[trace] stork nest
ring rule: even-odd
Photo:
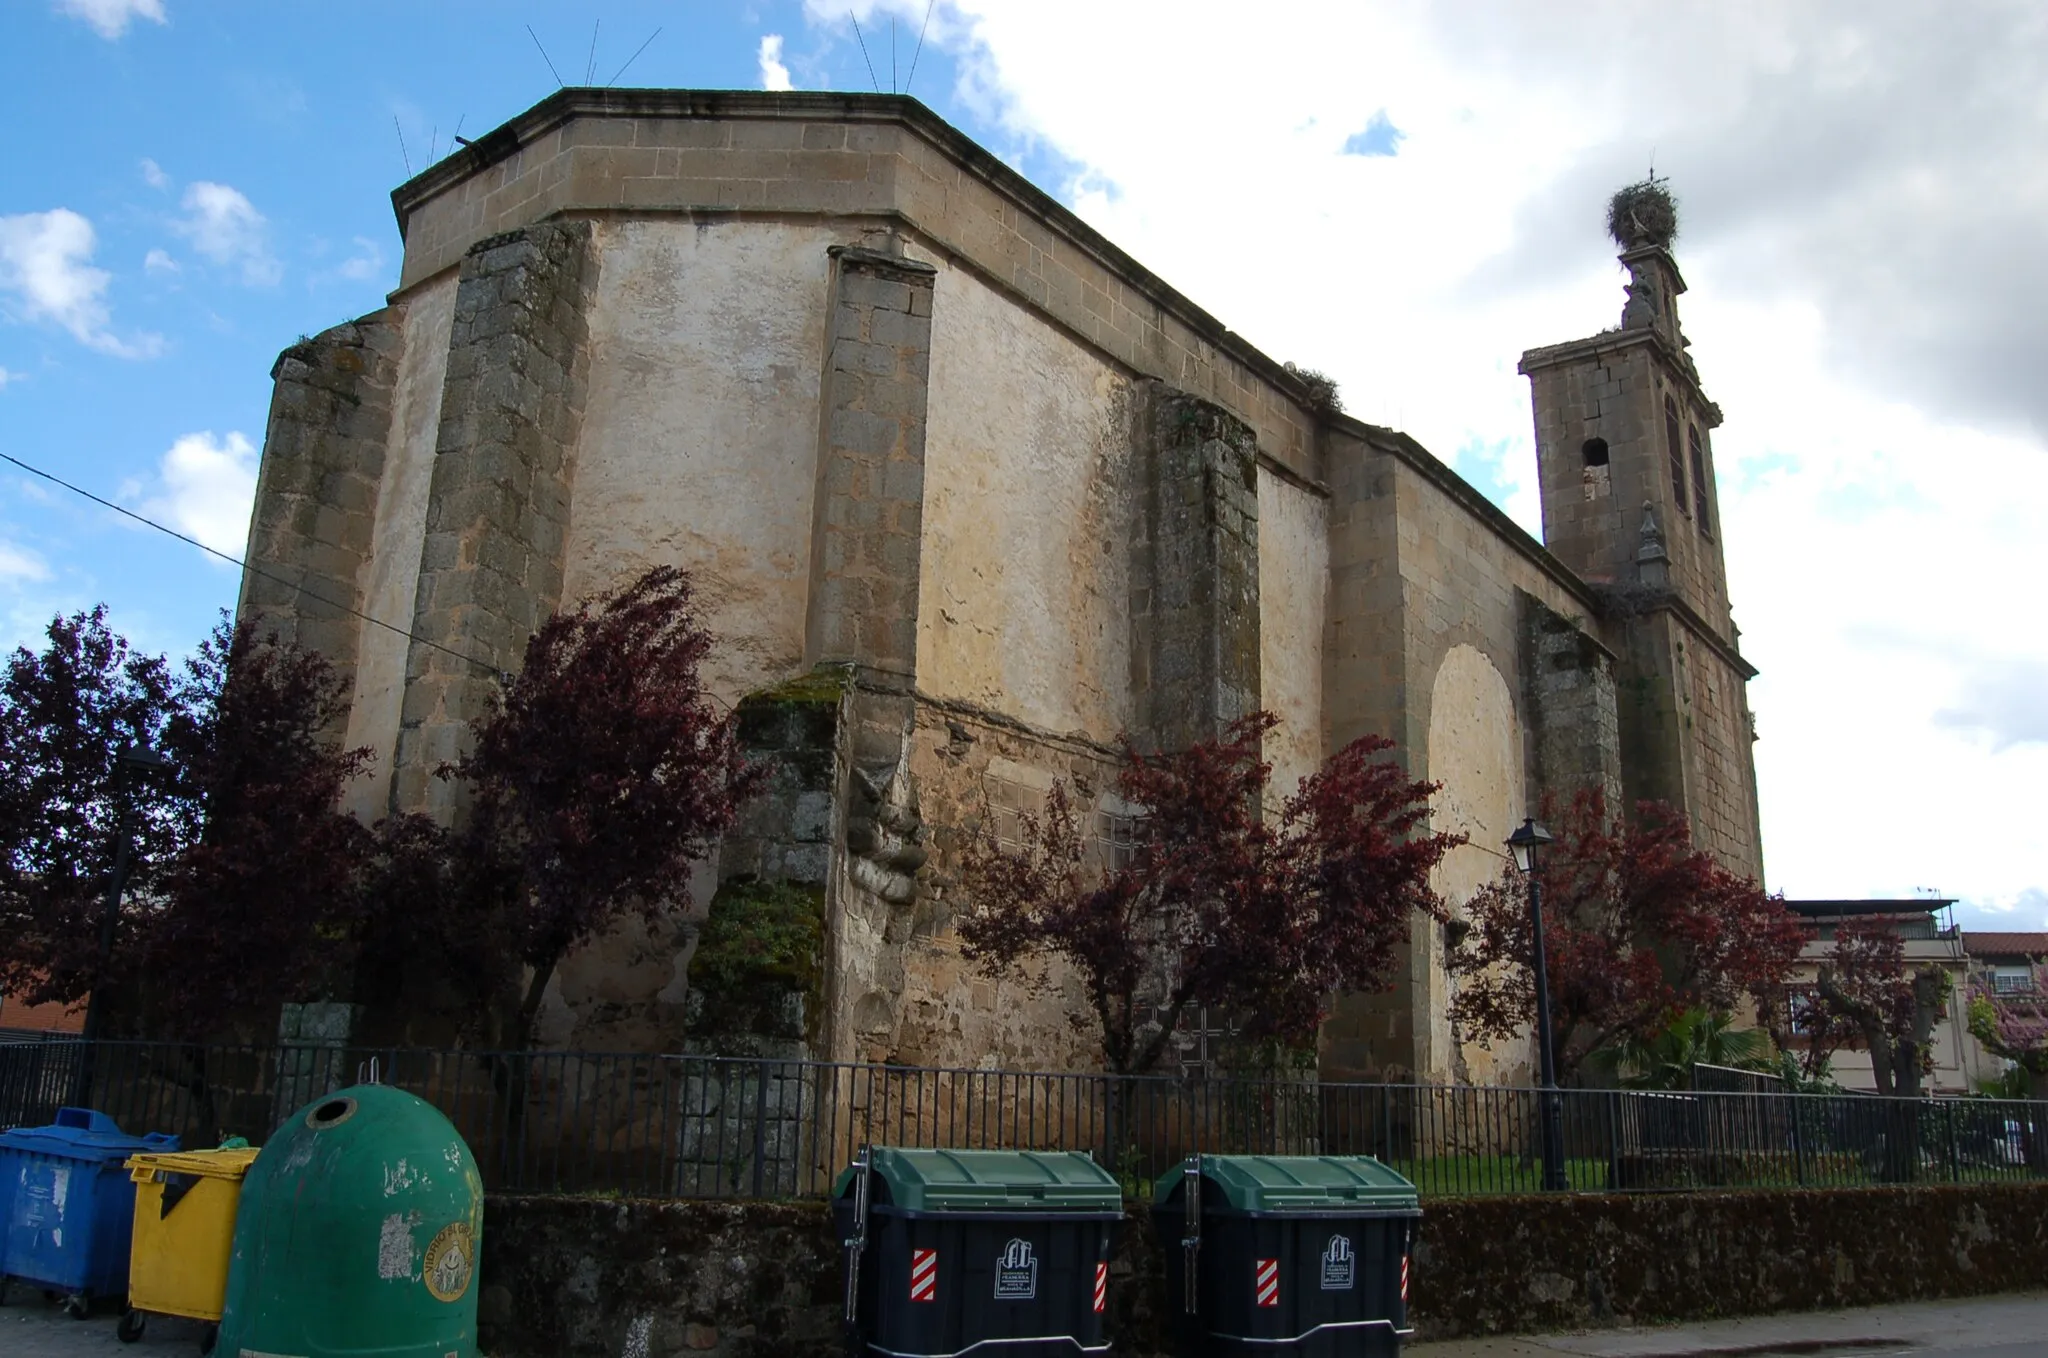
[[[1678,204],[1662,179],[1649,178],[1618,190],[1610,200],[1607,225],[1610,235],[1618,245],[1625,249],[1647,246],[1669,247],[1678,235]]]

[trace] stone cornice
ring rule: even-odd
[[[1646,588],[1640,585],[1622,586],[1609,585],[1596,592],[1601,601],[1600,613],[1604,616],[1620,620],[1661,612],[1669,613],[1703,644],[1746,680],[1755,678],[1759,672],[1739,651],[1733,642],[1723,637],[1714,626],[1677,592],[1668,588]]]
[[[1648,347],[1662,360],[1667,371],[1684,386],[1695,404],[1705,411],[1707,427],[1716,428],[1724,421],[1720,408],[1707,395],[1685,361],[1685,356],[1649,326],[1602,332],[1590,337],[1527,350],[1519,358],[1517,372],[1529,377],[1544,370],[1638,347]]]

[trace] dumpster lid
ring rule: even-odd
[[[136,1174],[138,1181],[150,1180],[159,1174],[180,1174],[201,1177],[241,1180],[259,1153],[256,1148],[241,1148],[134,1154],[127,1159],[126,1167]]]
[[[44,1127],[23,1127],[0,1133],[0,1147],[81,1159],[123,1159],[132,1153],[178,1149],[178,1136],[154,1133],[143,1136],[126,1135],[112,1118],[96,1110],[66,1107],[59,1110],[55,1122]]]
[[[965,1212],[1096,1211],[1122,1213],[1122,1196],[1120,1184],[1084,1152],[983,1151],[873,1147],[869,1153],[874,1173],[887,1183],[891,1205],[906,1211]],[[835,1183],[834,1196],[847,1194],[858,1168],[848,1167]]]
[[[1233,1211],[1245,1212],[1329,1211],[1346,1209],[1417,1210],[1419,1202],[1415,1185],[1378,1160],[1367,1156],[1202,1156],[1200,1169]],[[1177,1169],[1159,1179],[1154,1202],[1165,1204],[1184,1182],[1184,1171]]]

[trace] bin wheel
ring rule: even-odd
[[[116,1338],[123,1343],[135,1343],[143,1336],[146,1325],[146,1317],[142,1311],[130,1309],[123,1314],[116,1327]]]
[[[90,1297],[84,1293],[73,1293],[63,1299],[63,1309],[72,1319],[83,1320],[88,1318],[90,1307]]]
[[[202,1331],[199,1342],[201,1356],[213,1354],[218,1339],[219,1329],[218,1324],[207,1324]]]

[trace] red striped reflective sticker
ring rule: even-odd
[[[1403,1256],[1400,1273],[1400,1299],[1406,1304],[1409,1295],[1410,1261],[1409,1256]]]
[[[1279,1268],[1277,1259],[1260,1259],[1256,1261],[1255,1280],[1255,1300],[1258,1307],[1277,1307],[1279,1303]]]
[[[1102,1313],[1106,1310],[1107,1266],[1106,1262],[1098,1262],[1096,1266],[1093,1297],[1093,1309],[1095,1313]]]
[[[912,1248],[910,1283],[910,1301],[915,1302],[935,1302],[937,1279],[937,1253],[935,1249],[925,1248]]]

